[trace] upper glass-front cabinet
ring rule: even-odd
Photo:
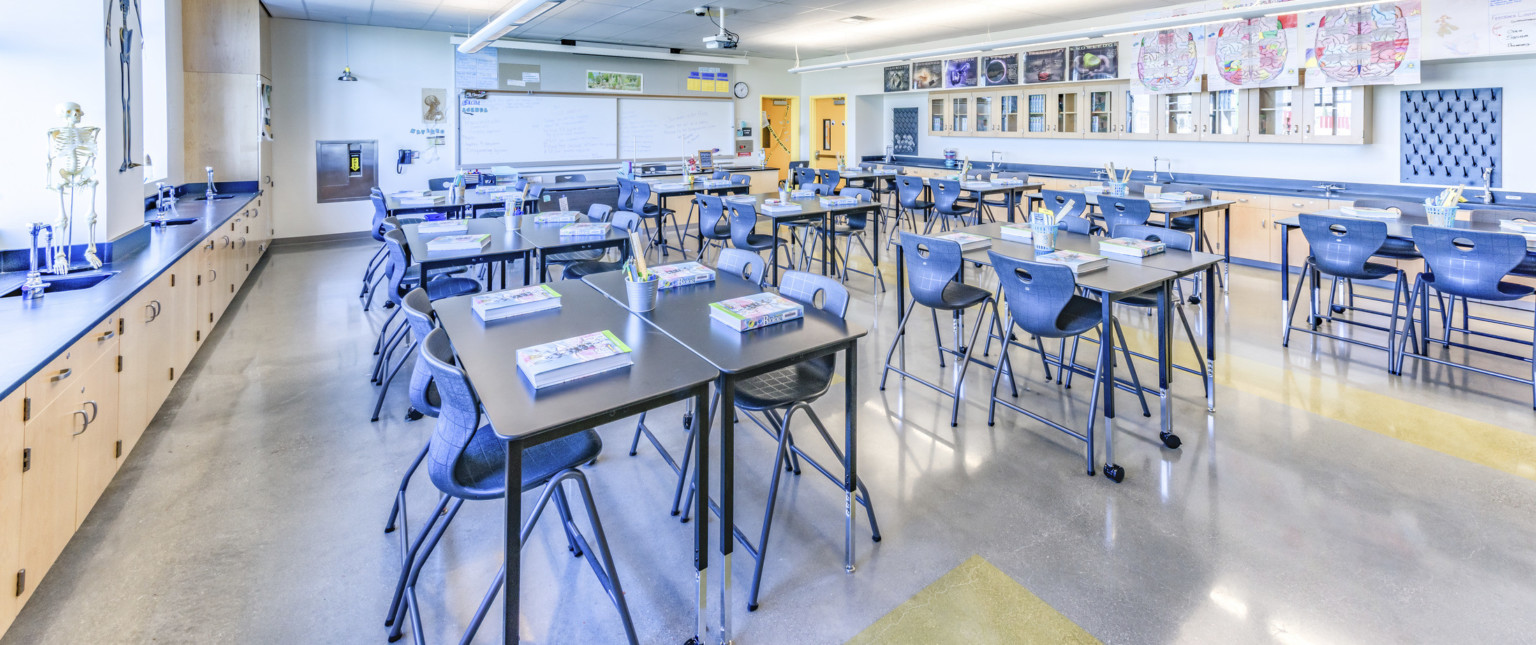
[[[996,101],[996,95],[992,93],[977,93],[972,95],[974,114],[974,131],[977,136],[995,136],[995,120],[994,109]]]
[[[939,95],[930,96],[929,104],[930,108],[929,131],[932,134],[944,134],[948,132],[947,116],[948,112],[947,105],[947,98]]]
[[[1302,125],[1296,97],[1305,92],[1288,87],[1275,87],[1251,90],[1248,97],[1250,130],[1248,140],[1260,142],[1300,142],[1302,135]]]
[[[1207,109],[1207,121],[1201,132],[1201,140],[1226,141],[1247,141],[1247,131],[1245,125],[1246,116],[1242,108],[1245,91],[1236,89],[1210,91],[1205,93]]]
[[[1012,92],[1006,92],[997,95],[997,121],[996,134],[1000,136],[1015,136],[1019,135],[1020,113],[1020,95]]]

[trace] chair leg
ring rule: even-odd
[[[553,498],[556,503],[557,510],[562,522],[562,528],[567,538],[568,544],[568,550],[572,552],[574,557],[582,557],[583,552],[573,531],[574,523],[563,487],[557,485],[554,489],[554,494]]]
[[[413,340],[406,350],[399,362],[395,364],[381,384],[372,414],[371,422],[377,422],[385,397],[393,380],[405,363],[409,361],[412,353],[418,346],[417,342]]]
[[[402,636],[402,622],[408,610],[415,614],[414,588],[422,568],[463,503],[464,499],[445,497],[438,507],[438,513],[434,513],[433,521],[423,528],[424,545],[420,539],[413,548],[414,554],[408,572],[403,571],[400,584],[397,588],[397,597],[392,605],[391,615],[387,625],[393,625],[388,638],[393,642]],[[413,629],[419,630],[419,620],[413,619]],[[447,506],[446,512],[440,519],[436,516],[443,511],[445,502]]]
[[[974,351],[977,336],[986,318],[984,305],[982,309],[977,315],[977,319],[962,357],[961,356],[960,372],[955,382],[955,389],[951,415],[951,426],[955,428],[958,424],[958,409],[963,397],[963,382],[971,361],[971,356]],[[994,319],[995,317],[995,302],[989,297],[987,302],[994,302]]]
[[[424,445],[402,477],[384,532],[389,533],[395,531],[397,517],[401,522],[401,526],[405,527],[406,512],[405,493],[412,477],[423,461],[427,454],[428,446]]]
[[[779,481],[783,471],[786,433],[785,426],[780,426],[775,460],[770,483],[770,489],[764,514],[762,527],[757,545],[758,555],[755,562],[752,586],[748,606],[749,611],[755,611],[759,606],[758,601],[763,568],[764,564],[767,559],[767,550],[774,510],[776,505]],[[723,530],[728,532],[732,529],[726,526]],[[790,418],[786,414],[785,423]]]
[[[1009,370],[1009,379],[1015,378],[1011,371],[1011,365],[1009,357],[1009,344],[1005,341],[1001,345],[999,359],[990,388],[989,393],[988,418],[987,423],[989,427],[995,425],[995,415],[997,399],[997,388],[1001,377],[1005,369]],[[1011,328],[1012,324],[1011,316],[1007,327]]]
[[[1289,340],[1294,322],[1294,313],[1302,298],[1303,293],[1303,285],[1305,285],[1310,274],[1310,261],[1302,267],[1301,274],[1297,282],[1286,318],[1284,322],[1282,341],[1282,347],[1288,347]],[[1207,333],[1211,333],[1210,329]]]
[[[1397,374],[1396,368],[1397,364],[1396,356],[1398,325],[1398,309],[1402,294],[1402,289],[1405,273],[1399,268],[1394,283],[1393,299],[1390,317],[1387,347],[1388,355],[1388,371],[1392,374]]]
[[[929,309],[928,313],[933,314],[933,342],[942,350],[944,347],[944,339],[939,333],[939,310],[935,309]],[[939,351],[939,367],[944,367],[944,352]]]
[[[902,317],[892,341],[885,360],[883,364],[882,376],[878,390],[885,391],[887,380],[891,367],[891,361],[894,356],[896,348],[901,342],[909,322],[917,303],[915,301],[908,304],[907,310]]]

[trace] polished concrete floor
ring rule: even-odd
[[[1217,412],[1206,414],[1197,377],[1178,374],[1174,424],[1185,445],[1170,451],[1154,439],[1158,419],[1123,412],[1117,446],[1126,482],[1083,475],[1080,444],[1020,415],[1000,410],[997,426],[986,425],[987,370],[973,370],[957,429],[948,425],[948,401],[913,383],[877,390],[879,367],[894,330],[894,294],[871,296],[867,278],[857,278],[850,318],[871,328],[861,356],[860,469],[873,497],[885,540],[872,544],[861,514],[856,574],[843,573],[842,495],[814,472],[789,480],[782,495],[758,612],[745,610],[752,562],[737,549],[732,612],[740,643],[837,643],[849,640],[977,555],[1087,633],[1106,643],[1531,643],[1536,625],[1536,424],[1526,387],[1409,363],[1405,377],[1388,377],[1382,352],[1298,335],[1287,350],[1279,345],[1277,273],[1234,266],[1230,295],[1219,301]],[[367,421],[375,390],[366,380],[371,344],[383,312],[358,309],[357,277],[374,247],[360,243],[279,246],[251,279],[106,493],[2,643],[383,643],[384,617],[399,557],[395,535],[381,532],[399,475],[431,432],[430,421],[406,422],[403,382],[378,423]],[[673,481],[652,448],[627,457],[632,422],[602,428],[605,453],[588,471],[642,643],[678,643],[692,632],[691,528],[668,516]],[[523,637],[539,643],[614,642],[623,638],[619,622],[587,566],[569,555],[556,524],[538,526],[523,554]],[[501,562],[499,504],[466,504],[419,585],[429,641],[455,641]],[[774,451],[764,434],[744,428],[738,441],[738,522],[755,536]],[[1078,427],[1085,421],[1088,386],[1063,391],[1019,352],[1021,403]],[[939,379],[929,324],[920,322],[908,347],[908,366]],[[651,416],[660,436],[678,448],[680,407]],[[410,492],[417,522],[437,496],[424,475]],[[842,425],[841,387],[815,406],[830,425]],[[1122,311],[1132,343],[1148,346],[1148,318]],[[493,612],[476,642],[492,642],[502,629]],[[971,625],[954,633],[984,643],[988,631]],[[826,455],[807,432],[799,443]],[[1514,371],[1514,362],[1479,361]]]

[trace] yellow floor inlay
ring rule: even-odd
[[[989,643],[1010,644],[1026,643],[1096,644],[1101,642],[978,555],[974,555],[854,637],[847,643],[894,645],[909,643],[939,645],[950,643],[972,645]]]

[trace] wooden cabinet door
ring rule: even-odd
[[[75,382],[71,390],[40,410],[34,410],[24,426],[25,469],[22,475],[21,568],[25,569],[27,582],[18,598],[24,604],[74,533],[77,502],[77,462],[75,433],[84,427],[88,412],[78,395],[82,384]]]
[[[1076,86],[1054,87],[1050,93],[1049,109],[1052,116],[1051,136],[1058,138],[1083,138],[1086,110],[1083,89]]]
[[[153,337],[158,329],[152,330],[151,325],[156,316],[160,280],[157,279],[117,311],[121,331],[119,350],[122,370],[119,376],[118,416],[119,432],[123,439],[125,453],[132,447],[153,415],[158,403],[152,404],[150,392],[155,370],[155,344]]]
[[[1202,229],[1210,244],[1202,247],[1207,253],[1221,254],[1225,251],[1223,235],[1225,218],[1227,217],[1226,211],[1207,211],[1201,216]]]
[[[1271,262],[1271,238],[1268,210],[1249,207],[1233,207],[1230,215],[1231,243],[1231,255],[1234,257],[1263,262]]]
[[[20,598],[14,593],[18,572],[23,568],[20,549],[22,519],[22,466],[24,462],[24,410],[25,392],[19,389],[0,401],[0,466],[0,519],[0,635],[6,631],[20,609]]]
[[[941,94],[930,94],[928,99],[929,105],[929,134],[942,136],[949,134],[948,111],[948,96]]]
[[[77,493],[75,501],[75,530],[79,527],[117,471],[120,451],[117,443],[119,439],[119,373],[116,367],[116,351],[109,356],[102,356],[88,372],[78,400],[79,408],[87,412],[89,422],[78,435],[73,437],[76,444],[77,466]]]
[[[198,251],[193,252],[196,256],[196,271],[197,310],[195,334],[195,342],[199,348],[206,340],[213,326],[215,306],[217,302],[217,290],[214,278],[216,272],[213,265],[218,234],[216,233],[202,243]]]
[[[1082,91],[1086,102],[1085,109],[1084,138],[1119,138],[1123,127],[1123,115],[1124,107],[1120,105],[1128,84],[1116,84],[1086,85]]]

